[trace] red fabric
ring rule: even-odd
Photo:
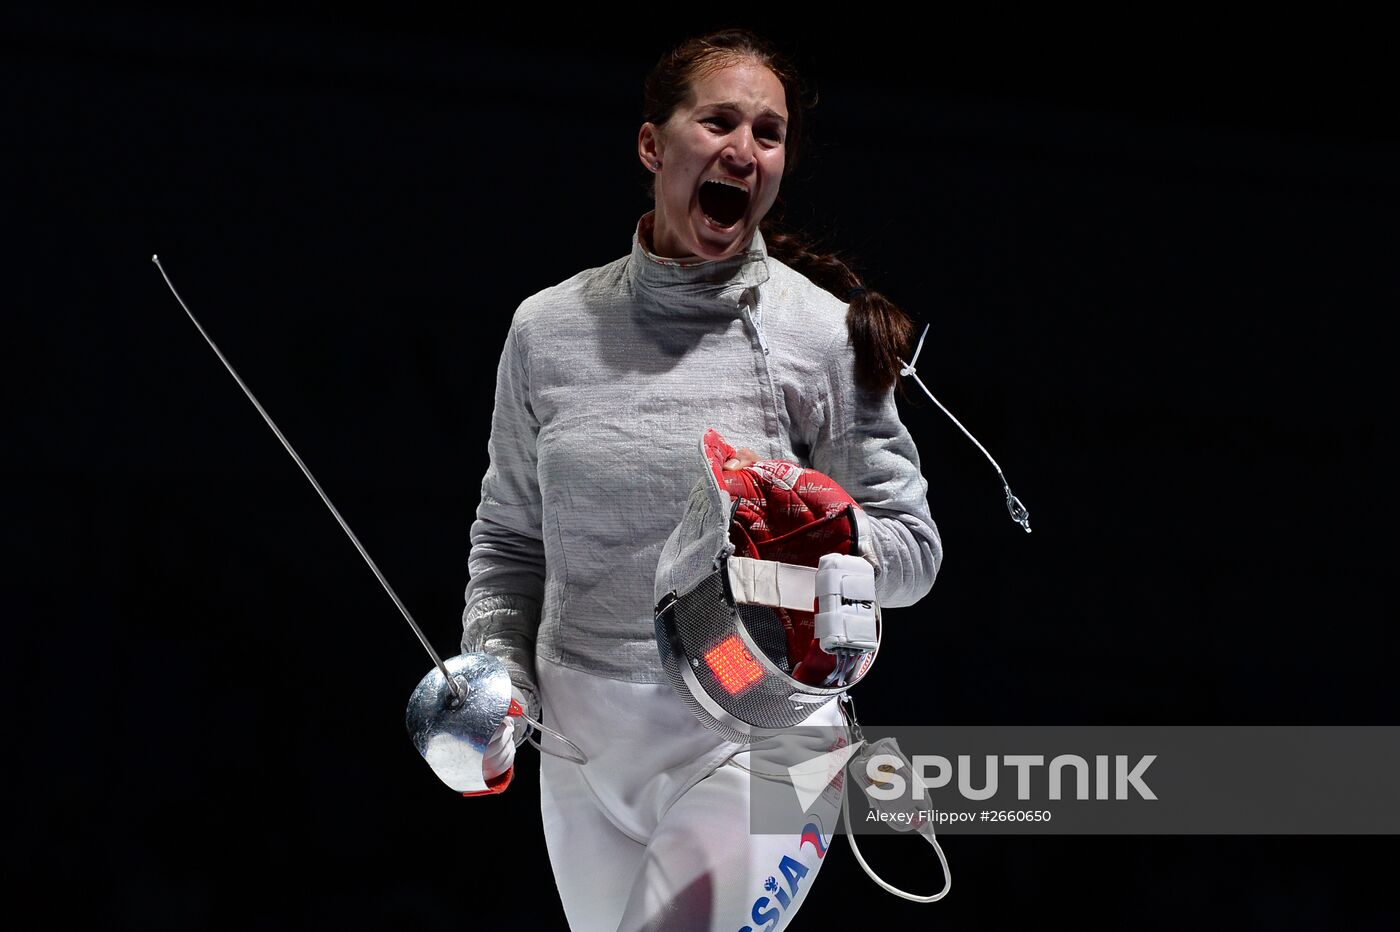
[[[737,453],[713,428],[704,434],[703,446],[717,481],[739,505],[730,528],[730,539],[740,556],[815,567],[822,555],[829,553],[853,554],[855,533],[851,511],[854,501],[831,477],[788,461],[766,459],[737,470],[723,470],[723,464]],[[834,667],[836,658],[822,650],[813,636],[813,612],[776,609],[784,624],[788,647],[788,658],[795,680],[819,684]]]
[[[487,788],[479,791],[463,792],[463,796],[468,797],[499,794],[503,792],[509,785],[513,776],[514,768],[513,764],[506,771],[496,777],[487,780]]]

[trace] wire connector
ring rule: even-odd
[[[910,362],[906,362],[902,359],[896,357],[902,367],[899,373],[901,377],[910,377],[939,408],[978,448],[995,468],[1004,488],[1007,508],[1012,520],[1021,526],[1027,533],[1031,533],[1028,510],[1013,493],[1000,466],[985,448],[932,393],[919,377],[915,364],[924,344],[929,328],[926,323]]]

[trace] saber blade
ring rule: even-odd
[[[459,687],[409,611],[309,469],[282,432],[181,297],[160,262],[157,255],[152,255],[152,261],[160,272],[171,292],[192,322],[306,477],[390,597],[438,668],[459,702],[464,698]]]

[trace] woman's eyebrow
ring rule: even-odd
[[[728,110],[742,113],[744,109],[738,102],[726,101],[704,105],[699,109],[705,109]],[[787,118],[771,108],[765,107],[761,112],[761,116],[770,116],[775,118],[782,123],[786,124]]]

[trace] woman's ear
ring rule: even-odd
[[[664,141],[661,137],[661,130],[652,123],[648,122],[643,124],[639,132],[638,143],[638,154],[644,166],[653,173],[660,170],[664,147]]]

